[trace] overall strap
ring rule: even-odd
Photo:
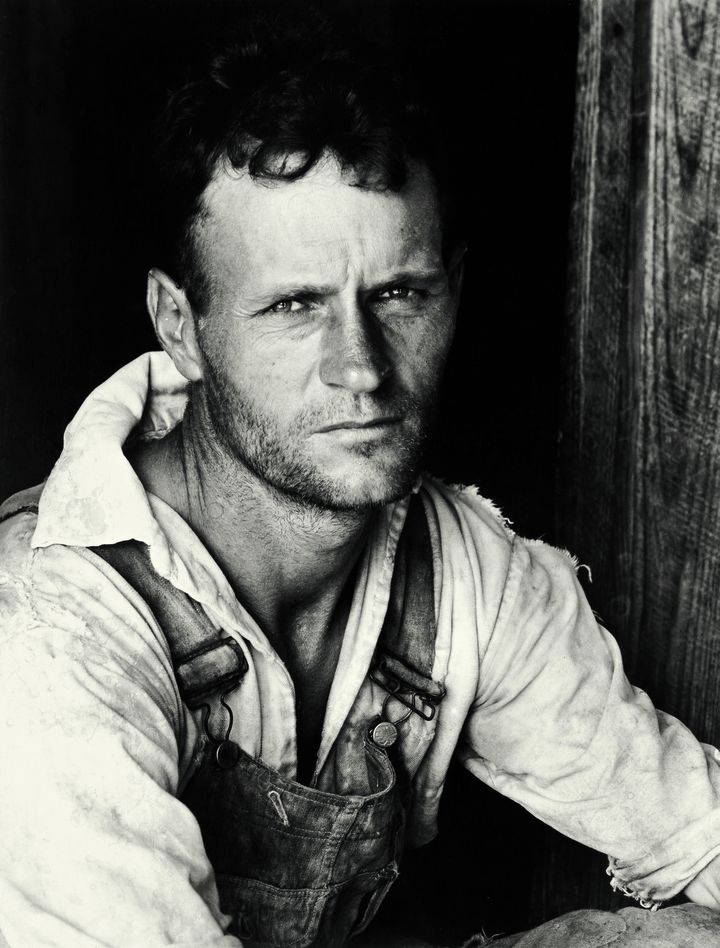
[[[155,571],[145,544],[132,540],[110,545],[102,545],[88,548],[120,574],[142,597],[152,611],[168,642],[174,671],[182,699],[192,709],[202,706],[213,695],[229,691],[241,681],[248,668],[247,661],[238,643],[229,636],[223,636],[213,625],[199,604]],[[10,497],[0,508],[0,523],[23,513],[38,514],[38,501],[44,485],[40,485]]]
[[[248,663],[239,644],[231,636],[224,636],[211,622],[199,604],[155,571],[146,545],[134,540],[111,544],[89,548],[108,563],[139,593],[151,609],[167,640],[181,697],[189,708],[195,709],[206,703],[208,698],[220,692],[227,693],[240,683],[248,668]]]
[[[411,498],[405,523],[398,544],[387,612],[371,669],[371,678],[407,707],[427,720],[432,720],[446,690],[432,679],[437,628],[434,586],[433,549],[427,515],[422,500],[417,493]]]

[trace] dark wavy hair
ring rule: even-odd
[[[204,214],[202,194],[218,168],[245,169],[253,178],[288,182],[304,176],[325,153],[331,153],[356,187],[379,190],[401,191],[412,160],[426,164],[437,188],[447,239],[452,205],[438,127],[433,113],[409,74],[366,48],[360,51],[339,40],[328,20],[306,13],[301,23],[256,18],[242,26],[241,37],[213,54],[204,72],[171,94],[159,126],[154,194],[157,198],[155,262],[183,287],[197,314],[206,312],[211,290],[195,237],[195,226]]]

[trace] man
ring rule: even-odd
[[[714,944],[719,933],[720,757],[626,682],[616,644],[596,623],[566,554],[520,539],[474,490],[448,487],[419,473],[443,367],[452,338],[462,276],[463,245],[455,231],[448,182],[428,118],[386,72],[359,65],[324,42],[263,32],[216,57],[208,75],[184,87],[170,102],[162,151],[164,193],[158,219],[164,255],[148,274],[148,308],[163,351],[138,358],[90,395],[67,430],[64,451],[44,486],[11,498],[2,509],[0,712],[6,763],[0,811],[0,926],[9,945],[340,945],[368,925],[395,877],[402,847],[431,839],[443,783],[452,758],[550,824],[610,856],[611,881],[650,909],[683,891],[702,906],[639,914],[580,913],[511,943],[565,945]]]

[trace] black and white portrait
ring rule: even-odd
[[[716,0],[152,0],[0,0],[0,747],[0,944],[14,946],[232,946],[294,948],[710,947],[720,940],[719,510],[718,381],[720,137],[720,8]]]

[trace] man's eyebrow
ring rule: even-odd
[[[248,294],[248,302],[254,305],[263,305],[270,302],[286,299],[299,298],[318,298],[331,295],[337,291],[337,287],[331,284],[298,283],[276,284],[254,294]],[[411,284],[422,287],[429,286],[446,280],[446,274],[443,268],[423,269],[408,268],[398,271],[392,272],[362,288],[368,293],[379,289],[397,284]]]
[[[409,268],[389,274],[388,278],[377,282],[375,286],[389,286],[395,284],[411,284],[423,286],[428,286],[436,283],[443,282],[446,278],[446,273],[444,268],[425,269],[421,268],[415,269]]]
[[[318,297],[332,294],[335,290],[334,286],[329,285],[302,283],[304,284],[278,284],[248,296],[253,303],[261,303],[270,300],[280,300],[284,299]]]

